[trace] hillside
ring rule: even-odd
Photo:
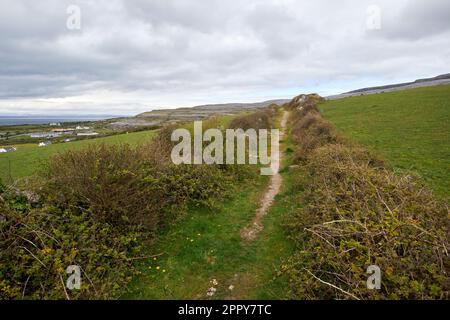
[[[261,108],[264,108],[272,104],[280,104],[280,105],[289,101],[288,99],[281,99],[279,100],[270,100],[262,102],[250,103],[236,103],[214,104],[201,105],[190,108],[160,109],[142,113],[135,116],[138,118],[153,119],[178,120],[198,120],[206,118],[213,115],[235,114],[244,111],[254,111]]]
[[[450,84],[450,73],[446,73],[435,77],[429,78],[420,79],[410,82],[372,87],[364,88],[350,91],[345,93],[329,96],[326,98],[329,100],[339,99],[347,97],[381,93],[398,91],[401,90],[417,88],[434,86]]]
[[[324,116],[336,125],[345,135],[366,146],[389,161],[395,168],[402,171],[407,170],[419,173],[441,196],[448,197],[450,188],[450,147],[449,143],[450,139],[450,84],[441,86],[427,87],[374,95],[351,97],[338,100],[327,101],[321,105]]]
[[[117,119],[117,121],[112,121],[109,126],[114,129],[121,128],[133,128],[143,126],[157,126],[168,122],[173,123],[184,121],[192,121],[205,119],[213,115],[227,115],[236,114],[243,111],[251,112],[261,108],[264,108],[272,104],[282,105],[290,101],[290,99],[275,99],[261,102],[249,103],[235,103],[213,104],[201,105],[197,106],[171,109],[157,109],[141,113],[133,117]],[[450,84],[450,74],[444,74],[435,77],[415,80],[411,82],[358,89],[344,93],[333,95],[326,97],[327,100],[332,100],[341,99],[347,97],[373,94],[396,91],[414,88],[434,86]]]

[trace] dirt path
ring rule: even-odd
[[[263,230],[263,224],[262,222],[263,218],[267,213],[273,202],[275,197],[280,191],[282,184],[282,177],[278,172],[271,176],[269,186],[267,190],[263,196],[260,203],[260,207],[257,209],[255,217],[249,225],[242,229],[241,234],[242,239],[247,242],[253,241],[257,237],[258,233]],[[283,114],[280,125],[280,140],[283,138],[287,121],[289,115],[287,111],[283,111]],[[283,153],[278,151],[278,156],[280,160],[280,167],[283,156]]]

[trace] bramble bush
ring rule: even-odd
[[[288,229],[297,246],[296,252],[282,268],[281,272],[289,275],[291,298],[299,299],[448,299],[450,290],[450,263],[448,251],[450,230],[448,205],[438,201],[418,177],[410,175],[397,175],[387,169],[383,162],[375,158],[363,148],[352,144],[339,136],[331,125],[323,120],[306,96],[297,105],[291,104],[294,138],[302,152],[301,161],[303,165],[299,171],[297,185],[304,189],[298,199],[305,205],[290,218]],[[378,265],[382,272],[381,290],[369,290],[366,286],[367,275],[366,270],[369,265]],[[305,114],[301,108],[303,104],[311,105]],[[309,140],[320,141],[312,144]],[[318,130],[319,126],[328,129]]]
[[[62,299],[69,298],[73,299],[106,298],[114,297],[120,288],[128,282],[133,274],[130,270],[132,263],[132,258],[140,254],[143,241],[139,228],[130,226],[127,230],[116,230],[112,224],[97,222],[89,211],[78,213],[48,205],[35,208],[30,207],[23,198],[23,208],[11,207],[8,202],[19,200],[6,197],[6,201],[0,206],[0,214],[3,218],[1,229],[0,245],[2,249],[0,255],[0,299]],[[82,269],[83,280],[81,290],[68,291],[65,287],[67,278],[66,269],[70,265],[79,265]]]
[[[96,144],[79,151],[71,151],[54,156],[26,191],[0,185],[0,299],[105,299],[117,297],[136,272],[133,267],[135,260],[141,258],[157,235],[158,230],[186,212],[189,205],[213,207],[231,192],[237,182],[253,177],[256,169],[250,170],[249,166],[225,165],[175,165],[171,163],[170,154],[173,144],[170,140],[171,131],[177,127],[173,126],[163,127],[154,139],[142,146]],[[70,264],[82,267],[82,289],[70,291],[65,287],[66,269]]]

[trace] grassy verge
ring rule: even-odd
[[[348,137],[364,145],[386,160],[396,169],[402,171],[413,171],[419,173],[438,195],[448,199],[450,186],[450,85],[420,88],[389,93],[346,98],[323,103],[320,107],[325,118],[329,120]]]

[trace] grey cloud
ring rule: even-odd
[[[3,0],[0,15],[0,113],[12,110],[11,102],[39,105],[34,98],[47,99],[87,96],[92,98],[90,109],[95,108],[107,110],[109,106],[135,109],[158,105],[162,106],[234,101],[246,99],[255,100],[265,97],[288,97],[303,90],[326,91],[326,87],[334,88],[355,85],[356,78],[376,82],[445,73],[450,60],[448,1],[405,0],[399,3],[386,0],[378,0],[383,13],[383,29],[374,34],[365,30],[366,8],[373,2],[368,0],[325,1],[273,0],[226,1],[218,0],[134,0],[87,1],[79,0],[43,0],[39,1]],[[66,30],[66,9],[69,4],[79,4],[82,15],[82,29],[77,31]],[[59,101],[61,110],[73,108],[80,112],[88,108],[89,100],[78,104]]]
[[[428,37],[438,36],[443,33],[450,31],[450,1],[446,0],[410,0],[398,14],[392,15],[386,14],[386,18],[383,24],[381,35],[391,39],[419,40]],[[386,7],[382,12],[389,10]]]

